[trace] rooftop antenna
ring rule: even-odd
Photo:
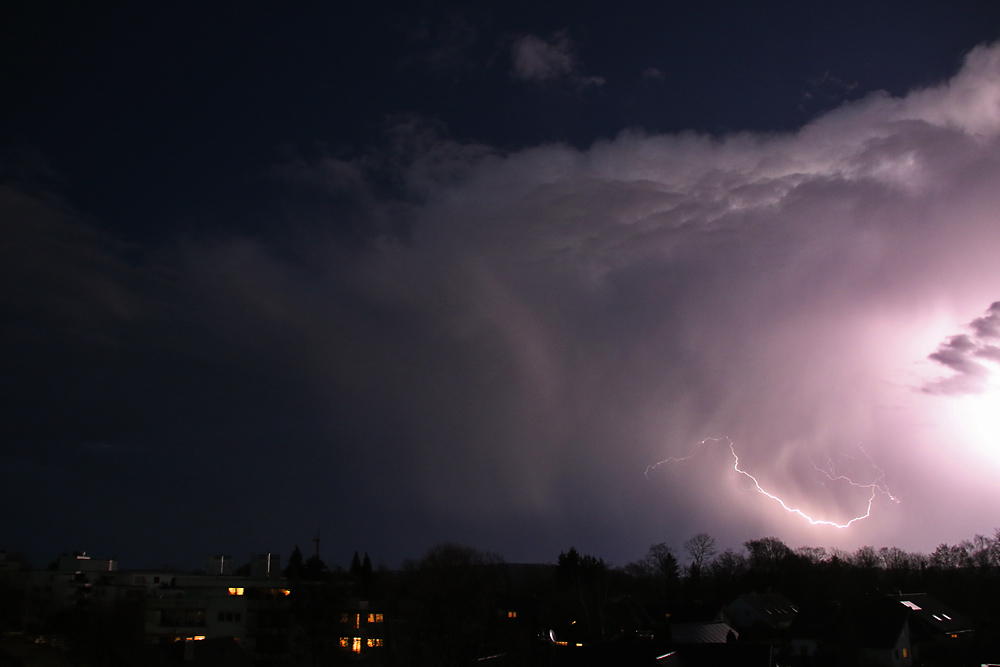
[[[317,559],[319,559],[320,553],[320,532],[318,529],[316,537],[311,541],[314,541],[316,545],[316,549],[315,554]]]

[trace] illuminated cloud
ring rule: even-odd
[[[878,94],[838,108],[793,134],[721,136],[624,134],[584,150],[545,145],[472,163],[458,178],[434,187],[414,218],[410,246],[385,245],[371,261],[381,301],[425,313],[439,381],[417,401],[448,405],[476,420],[435,418],[452,432],[429,450],[412,451],[417,470],[449,469],[451,482],[422,484],[425,501],[443,512],[561,516],[572,507],[596,515],[635,511],[649,501],[634,481],[649,463],[682,453],[706,436],[731,436],[762,483],[805,502],[817,493],[816,479],[796,472],[806,462],[863,444],[897,485],[904,442],[926,442],[930,431],[894,424],[899,413],[923,420],[907,378],[927,355],[920,332],[938,325],[942,308],[963,311],[990,299],[988,287],[1000,276],[990,250],[1000,239],[994,220],[998,108],[992,101],[1000,81],[995,48],[981,48],[950,82],[899,98]],[[670,497],[684,512],[668,520],[694,528],[736,501],[718,468],[705,467],[702,490]],[[921,493],[910,487],[902,505],[874,508],[870,527],[858,527],[860,539],[904,522],[901,517],[922,507]],[[746,504],[756,521],[797,529],[766,505]],[[819,509],[836,517],[857,514],[847,497]],[[586,495],[570,489],[570,469],[585,480]],[[410,177],[429,182],[419,165]],[[424,409],[413,410],[418,423],[428,418]],[[962,352],[958,339],[945,353]],[[472,478],[479,492],[469,500]]]
[[[985,390],[991,379],[992,371],[982,360],[1000,362],[1000,349],[989,341],[1000,338],[1000,301],[993,303],[984,315],[969,323],[968,327],[974,333],[953,335],[939,345],[938,349],[928,357],[954,371],[954,375],[931,383],[925,388],[929,393],[952,394],[978,393]]]
[[[962,444],[945,426],[942,395],[979,387],[983,360],[997,358],[1000,304],[955,333],[997,295],[1000,237],[1000,47],[980,47],[950,81],[896,98],[881,92],[841,106],[792,133],[651,134],[630,130],[582,149],[551,143],[508,152],[456,140],[411,118],[392,123],[385,146],[357,158],[292,156],[271,171],[285,206],[272,228],[180,236],[137,252],[82,219],[12,191],[0,192],[4,213],[32,209],[33,215],[1,216],[7,235],[40,260],[5,262],[4,297],[50,313],[99,313],[71,333],[125,333],[137,340],[110,351],[79,385],[115,429],[98,424],[91,440],[187,454],[235,488],[244,478],[228,474],[230,462],[256,456],[291,489],[307,474],[321,479],[311,503],[338,522],[382,520],[385,526],[427,526],[423,539],[451,539],[503,550],[502,536],[549,541],[538,549],[548,554],[591,535],[595,552],[621,561],[667,535],[720,534],[732,544],[772,533],[793,544],[856,546],[864,542],[930,550],[918,540],[951,541],[992,529],[993,477],[963,468]],[[686,456],[703,439],[728,437],[758,484],[809,514],[841,523],[864,512],[869,496],[836,492],[813,463],[855,452],[860,443],[900,504],[875,496],[870,517],[845,531],[798,520],[735,477],[729,450],[720,447],[648,481],[642,473],[654,462]],[[525,34],[511,46],[512,77],[521,82],[585,84],[567,34],[547,39]],[[937,383],[916,378],[929,358],[955,374]],[[929,532],[928,522],[945,515],[955,536]],[[38,358],[76,342],[37,345]]]

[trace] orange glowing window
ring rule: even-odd
[[[356,653],[360,653],[362,644],[362,638],[358,637],[353,638],[352,651]]]
[[[350,638],[346,637],[341,637],[339,641],[341,647],[344,648],[348,648],[350,645]]]
[[[516,618],[517,614],[516,611],[508,611],[507,613],[507,617],[510,618]]]
[[[383,623],[383,614],[379,613],[370,613],[368,616],[368,623]]]
[[[908,650],[907,648],[903,648],[902,651],[902,657],[905,658],[903,659],[908,658]]]
[[[231,587],[227,589],[230,596],[240,596],[244,595],[244,588],[240,587]]]
[[[383,640],[379,638],[367,638],[367,646],[370,648],[383,647]]]

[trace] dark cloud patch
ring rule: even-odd
[[[955,375],[932,382],[925,387],[925,391],[944,394],[972,394],[982,392],[990,381],[992,370],[978,360],[982,359],[993,362],[1000,362],[1000,348],[987,342],[987,339],[1000,337],[1000,302],[994,302],[983,316],[975,319],[967,325],[974,333],[951,336],[933,353],[928,358],[954,371]]]
[[[970,327],[975,331],[976,335],[982,338],[1000,338],[1000,301],[993,303],[987,311],[987,314],[970,322]]]
[[[511,65],[511,76],[514,80],[538,84],[567,84],[574,88],[581,89],[605,84],[604,77],[583,74],[572,40],[566,31],[558,31],[548,39],[531,34],[522,35],[513,40],[510,51]]]

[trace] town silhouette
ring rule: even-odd
[[[741,550],[718,550],[714,537],[701,532],[676,547],[663,543],[651,545],[644,556],[620,567],[570,547],[550,563],[507,563],[501,555],[446,542],[395,569],[374,565],[368,553],[357,551],[347,568],[323,562],[318,536],[308,556],[296,545],[285,560],[277,553],[257,553],[242,561],[219,555],[208,557],[204,569],[190,573],[171,568],[132,570],[113,560],[83,553],[61,554],[45,567],[34,567],[22,553],[0,551],[0,665],[337,665],[675,665],[834,666],[985,665],[1000,660],[1000,620],[994,606],[1000,592],[1000,531],[993,537],[978,535],[954,545],[941,544],[930,554],[910,553],[897,548],[864,546],[852,552],[816,547],[791,548],[775,536],[748,540]]]

